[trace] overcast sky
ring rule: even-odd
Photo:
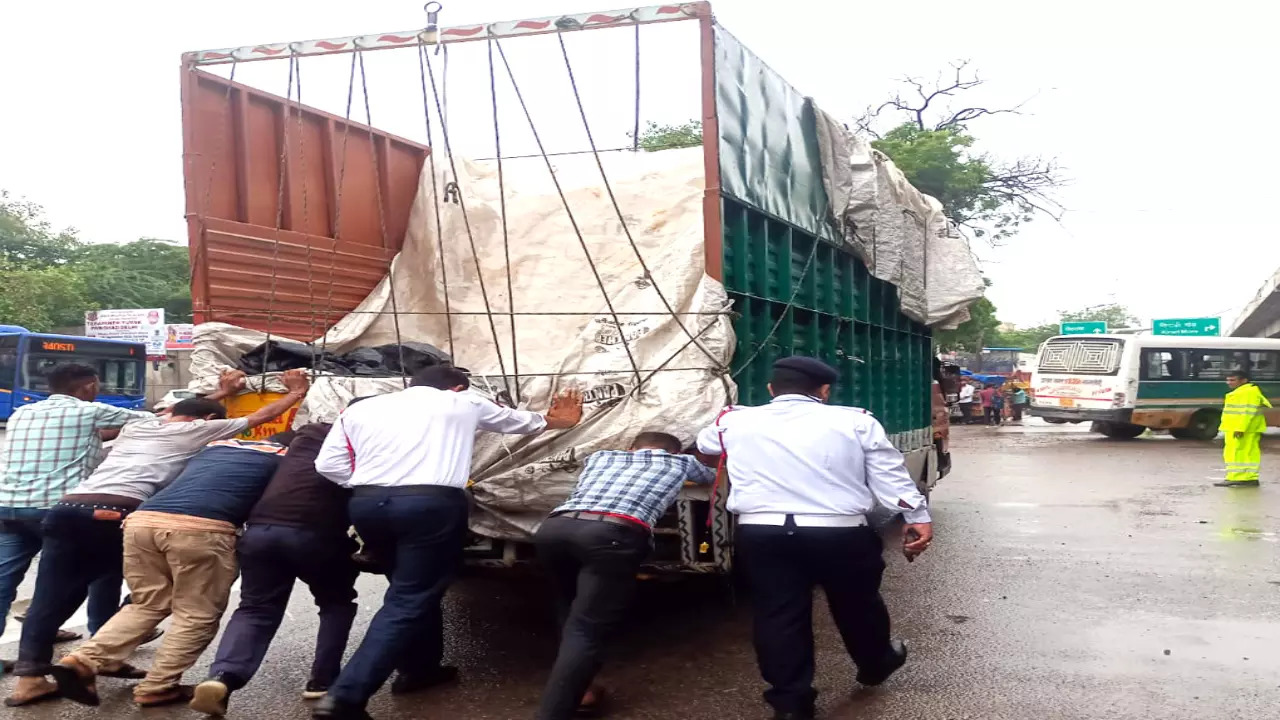
[[[1026,325],[1053,319],[1056,312],[1114,300],[1145,318],[1218,315],[1229,321],[1280,264],[1273,212],[1280,143],[1271,127],[1277,50],[1273,35],[1280,9],[1268,2],[1171,3],[1141,0],[1053,3],[917,0],[913,3],[723,0],[714,4],[719,21],[799,89],[837,117],[848,117],[893,91],[904,74],[930,77],[953,60],[967,58],[988,83],[971,99],[1009,107],[1030,98],[1024,115],[984,119],[973,124],[982,151],[1004,159],[1026,154],[1058,158],[1074,182],[1060,194],[1069,213],[1061,225],[1041,219],[999,248],[975,243],[1002,319]],[[44,205],[54,226],[74,226],[90,241],[128,241],[144,235],[184,240],[178,69],[182,51],[415,28],[423,23],[420,2],[223,0],[215,3],[139,2],[9,3],[2,15],[6,31],[0,54],[7,81],[0,119],[0,188]],[[442,25],[607,9],[615,3],[586,0],[475,0],[445,4]],[[402,77],[387,59],[374,109],[380,127],[422,119],[415,64],[405,98],[391,83]],[[629,95],[630,71],[623,46],[605,63],[602,51],[578,45],[583,82]],[[645,116],[668,121],[697,114],[684,86],[667,97],[650,97]],[[693,50],[662,48],[667,36],[655,27],[645,54],[653,74],[680,66]],[[480,54],[453,56],[450,83],[464,89],[480,77]],[[345,94],[345,82],[324,84],[331,77],[309,68],[306,101]],[[451,108],[461,151],[468,127]],[[619,105],[610,95],[597,106]]]

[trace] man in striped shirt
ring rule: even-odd
[[[539,557],[554,581],[562,629],[560,650],[550,675],[537,716],[538,720],[566,720],[580,711],[598,711],[604,692],[591,684],[600,667],[604,642],[622,620],[633,596],[639,567],[652,549],[652,528],[674,502],[685,481],[710,484],[716,473],[691,456],[679,454],[683,446],[675,436],[648,431],[637,436],[630,451],[601,451],[589,456],[572,496],[554,511],[534,535]]]
[[[94,401],[100,381],[94,368],[79,364],[65,364],[54,369],[48,376],[51,393],[47,399],[18,408],[9,419],[6,444],[0,455],[4,475],[0,476],[0,635],[4,632],[5,622],[18,587],[42,543],[41,525],[49,508],[91,474],[101,460],[102,432],[117,429],[129,422],[152,417],[150,413],[129,410]],[[120,584],[100,583],[90,589],[87,620],[92,634],[115,612],[120,600]],[[5,671],[11,670],[12,662],[0,661]]]

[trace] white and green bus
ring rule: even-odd
[[[1157,336],[1151,335],[1074,335],[1053,337],[1040,346],[1031,383],[1033,394],[1030,413],[1053,423],[1092,421],[1092,429],[1110,437],[1135,438],[1148,428],[1168,429],[1175,438],[1207,440],[1217,436],[1224,395],[1229,391],[1224,379],[1231,370],[1244,369],[1275,405],[1280,406],[1280,339]],[[1280,425],[1280,409],[1268,413],[1268,425]]]

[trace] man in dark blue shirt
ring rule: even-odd
[[[290,443],[288,455],[282,459],[264,494],[253,509],[237,548],[242,576],[240,603],[227,624],[207,680],[196,686],[190,708],[216,717],[225,716],[230,695],[251,682],[283,620],[293,588],[299,579],[307,584],[318,608],[320,621],[310,677],[302,693],[305,700],[322,698],[341,670],[341,662],[357,610],[355,583],[359,573],[352,556],[357,544],[348,534],[350,523],[347,507],[351,492],[317,473],[314,462],[331,426],[320,422],[301,427]]]
[[[142,707],[153,707],[191,699],[191,688],[179,685],[182,676],[196,661],[216,635],[237,572],[236,551],[237,535],[288,449],[277,443],[222,439],[211,444],[190,460],[174,482],[141,504],[125,522],[124,573],[134,601],[100,629],[94,637],[54,666],[52,672],[64,697],[86,704],[98,704],[94,676],[102,667],[110,667],[128,657],[165,616],[173,615],[172,623],[145,679],[134,690],[135,702]]]

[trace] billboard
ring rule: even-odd
[[[168,324],[166,327],[166,333],[165,346],[166,350],[181,350],[193,348],[193,338],[194,324]]]
[[[166,354],[165,345],[167,335],[163,309],[107,309],[85,312],[85,336],[92,337],[146,343],[148,357],[164,358]]]

